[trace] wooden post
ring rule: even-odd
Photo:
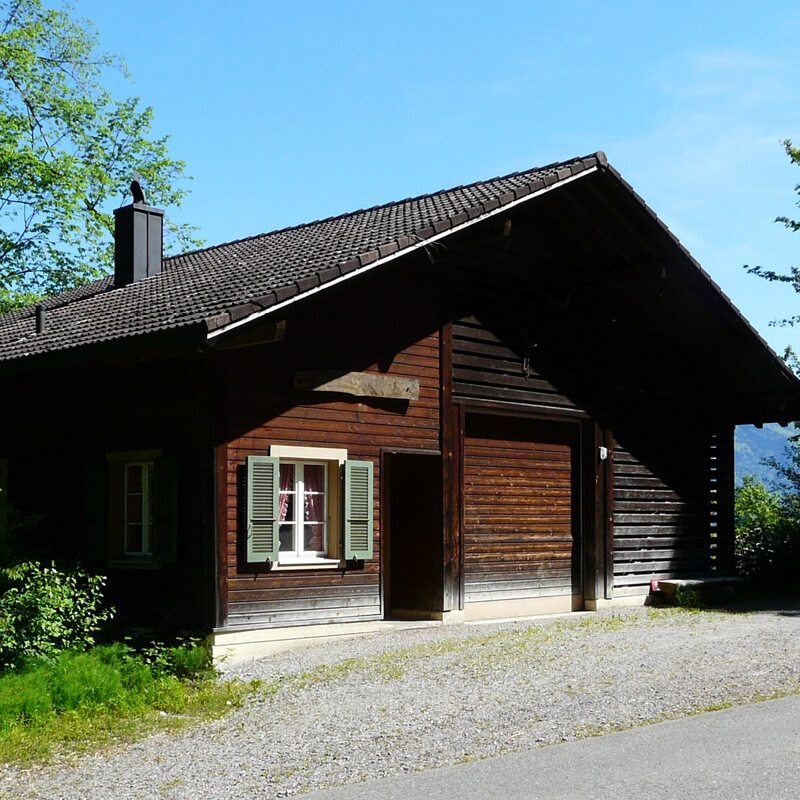
[[[459,410],[452,402],[452,322],[442,325],[440,336],[441,425],[441,445],[443,468],[443,582],[443,612],[461,609],[461,569],[460,516],[461,480],[459,439],[460,435]]]
[[[614,436],[612,431],[606,427],[603,430],[603,439],[608,455],[603,473],[603,497],[602,508],[604,516],[604,523],[602,529],[604,552],[605,573],[604,590],[604,598],[609,599],[613,598],[614,576]]]
[[[734,490],[735,475],[734,462],[734,426],[726,425],[719,430],[717,437],[717,538],[716,572],[722,576],[734,576],[736,571],[735,556],[735,533]]]

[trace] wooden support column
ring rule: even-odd
[[[716,484],[717,492],[717,537],[716,572],[723,576],[733,576],[736,570],[735,557],[734,485],[735,481],[734,454],[734,426],[724,426],[719,431],[717,438],[717,479]]]
[[[584,564],[586,572],[584,583],[584,598],[590,602],[612,597],[613,581],[613,437],[610,431],[596,423],[587,423],[588,431],[583,435],[587,450],[583,458],[587,502],[584,511],[583,531],[585,552]]]
[[[441,413],[441,446],[443,465],[443,582],[443,611],[453,611],[462,608],[462,579],[460,530],[461,478],[461,450],[459,445],[461,433],[459,407],[453,404],[452,395],[453,349],[452,322],[443,324],[440,337]]]
[[[228,484],[228,432],[227,428],[228,398],[227,394],[228,378],[225,367],[219,362],[213,372],[215,385],[212,428],[214,437],[214,520],[215,592],[215,626],[224,627],[228,622],[228,539],[229,535],[228,512],[229,497]]]
[[[227,578],[228,564],[228,452],[227,443],[220,443],[215,448],[215,483],[216,487],[215,498],[216,576],[217,595],[216,600],[216,627],[223,627],[227,624],[228,612],[228,582]]]
[[[610,600],[613,596],[614,574],[614,439],[613,432],[607,428],[603,428],[603,442],[608,454],[603,472],[603,481],[602,492],[603,496],[602,509],[603,514],[602,539],[604,550],[605,575],[604,584],[604,598]]]

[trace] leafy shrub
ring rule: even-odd
[[[181,680],[191,680],[210,677],[215,674],[209,648],[203,644],[201,640],[196,638],[190,638],[173,645],[161,644],[154,642],[142,651],[145,660],[150,666],[156,675],[171,675]]]
[[[36,562],[25,562],[0,571],[0,668],[18,668],[26,661],[32,659],[52,659],[59,653],[69,649],[84,650],[94,644],[94,636],[103,621],[111,618],[113,610],[102,607],[102,592],[106,578],[87,574],[80,566],[68,571],[60,571],[53,562],[49,567]]]
[[[736,489],[735,498],[737,571],[741,578],[762,588],[780,588],[794,583],[800,563],[800,507],[797,496],[790,492],[771,491],[750,475],[744,478],[743,485]]]
[[[675,603],[680,607],[688,609],[702,609],[705,604],[701,592],[687,587],[677,586],[676,591]]]

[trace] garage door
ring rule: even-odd
[[[519,599],[551,595],[578,595],[581,591],[580,515],[580,429],[578,424],[545,422],[483,415],[467,415],[464,455],[464,569],[466,602]]]

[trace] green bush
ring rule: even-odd
[[[162,644],[154,642],[142,651],[143,657],[157,676],[166,675],[172,675],[181,680],[191,680],[212,677],[215,673],[209,648],[204,645],[200,639],[194,638],[189,638],[172,645]]]
[[[742,579],[761,588],[773,588],[780,589],[794,584],[800,563],[800,509],[797,496],[790,492],[770,491],[753,477],[744,477],[743,485],[737,488],[735,494],[736,538],[736,557],[738,574]]]
[[[94,635],[102,622],[111,618],[114,610],[102,607],[102,592],[106,578],[87,574],[80,566],[68,571],[60,571],[53,563],[48,567],[36,562],[26,562],[0,571],[0,669],[18,668],[27,661],[33,659],[51,659],[65,650],[85,650],[95,643]]]

